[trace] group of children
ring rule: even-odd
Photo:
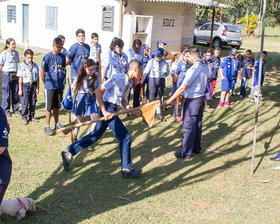
[[[172,93],[179,87],[184,79],[186,72],[190,67],[187,50],[189,46],[185,45],[182,52],[175,54],[172,60],[170,71],[166,58],[168,54],[164,49],[166,43],[160,39],[157,43],[157,49],[149,55],[149,46],[136,39],[126,53],[123,52],[124,42],[116,37],[112,40],[109,51],[102,55],[103,60],[101,62],[101,46],[98,42],[98,33],[92,33],[90,46],[85,43],[85,31],[79,28],[76,32],[77,43],[73,44],[68,51],[64,48],[65,36],[59,35],[53,42],[53,50],[44,56],[40,69],[33,60],[34,52],[30,49],[25,50],[24,55],[25,59],[19,66],[19,53],[15,50],[16,46],[15,40],[11,38],[7,39],[4,52],[0,55],[0,67],[2,71],[2,105],[7,117],[11,117],[10,106],[10,96],[12,100],[12,109],[15,114],[19,115],[19,96],[21,96],[22,112],[21,110],[22,122],[26,125],[29,121],[38,122],[35,116],[35,110],[39,88],[39,73],[44,85],[44,91],[46,103],[46,123],[44,131],[47,135],[52,135],[53,131],[50,126],[51,112],[53,111],[55,123],[55,130],[63,127],[59,122],[59,111],[63,97],[63,92],[66,82],[66,66],[71,65],[72,97],[76,99],[75,106],[72,111],[76,118],[78,123],[83,121],[83,116],[90,116],[92,120],[97,118],[98,109],[94,92],[104,81],[109,79],[115,71],[126,74],[130,60],[136,59],[143,64],[142,77],[137,79],[133,79],[133,89],[134,93],[133,106],[136,107],[140,105],[140,98],[144,102],[149,102],[155,100],[162,100],[166,83],[166,77],[171,74],[173,86]],[[237,79],[241,79],[240,98],[245,98],[249,78],[254,77],[251,99],[258,85],[259,59],[254,62],[251,50],[247,50],[245,59],[237,55],[237,49],[231,49],[229,56],[220,61],[221,50],[218,46],[212,55],[211,49],[207,49],[201,57],[208,68],[209,72],[205,94],[205,111],[210,112],[208,101],[214,98],[214,91],[219,72],[221,77],[221,95],[218,107],[227,106],[232,107],[228,97],[235,94],[234,89]],[[174,108],[173,117],[178,121],[183,120],[181,111],[184,103],[184,98],[180,96],[173,102]],[[156,107],[156,118],[162,121],[166,121],[161,112],[161,107]],[[261,85],[263,85],[266,52],[263,52],[263,67]],[[74,139],[77,140],[78,134],[78,129],[74,130]],[[127,98],[130,99],[130,90]]]

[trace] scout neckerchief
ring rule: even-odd
[[[29,83],[31,86],[33,79],[32,75],[32,71],[34,64],[34,62],[30,63],[32,64],[27,64],[27,63],[25,60],[24,63],[25,67],[28,71]]]
[[[96,52],[96,62],[98,60],[99,56],[99,54],[98,45],[94,45]]]
[[[90,84],[92,80],[92,77],[87,75],[85,76],[85,80],[87,83],[86,92],[88,99],[90,96],[93,97],[94,92],[91,88],[90,90]]]
[[[208,77],[211,77],[212,69],[210,59],[209,61],[205,60],[207,62],[207,66],[209,71],[209,73]]]
[[[125,96],[129,90],[130,88],[131,82],[134,80],[132,79],[129,80],[129,78],[127,74],[125,73],[123,73],[127,76],[128,80],[128,83],[123,94],[121,98],[121,102],[125,97]]]
[[[13,63],[16,69],[16,73],[17,71],[17,63],[15,59],[15,51],[11,52],[8,48],[7,50],[11,55],[13,59]]]

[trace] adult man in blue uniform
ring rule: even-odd
[[[191,154],[194,153],[199,154],[201,150],[202,119],[203,115],[204,105],[204,98],[207,81],[208,73],[208,69],[204,63],[202,63],[202,59],[200,59],[200,54],[198,48],[190,48],[188,51],[188,63],[193,64],[187,71],[184,79],[181,85],[172,96],[161,105],[161,107],[166,106],[183,93],[185,100],[183,114],[183,127],[184,133],[182,142],[181,151],[174,154],[176,158],[182,158],[185,160],[191,160]]]
[[[133,78],[140,78],[141,73],[142,69],[142,65],[140,61],[133,59],[129,65],[129,69],[127,74],[116,72],[107,80],[96,90],[96,97],[100,107],[100,117],[105,117],[105,120],[97,123],[94,130],[90,133],[72,144],[67,148],[68,152],[62,152],[63,165],[65,171],[69,171],[69,166],[73,156],[77,154],[85,148],[93,144],[98,141],[106,130],[108,126],[111,130],[120,143],[120,152],[122,167],[121,173],[123,178],[135,177],[141,174],[142,170],[132,168],[132,163],[130,153],[131,141],[131,137],[121,120],[117,117],[113,117],[113,114],[117,111],[117,107],[121,105],[127,109],[131,109],[127,101],[128,92],[129,92],[132,86],[132,82]],[[137,116],[141,115],[140,111],[133,113]]]
[[[9,130],[9,125],[7,121],[7,118],[4,111],[2,107],[0,107],[0,206],[3,199],[6,190],[10,181],[11,174],[12,170],[12,163],[8,150],[8,136],[10,129]]]

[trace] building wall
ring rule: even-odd
[[[98,33],[100,37],[100,42],[102,45],[105,52],[108,48],[111,41],[114,36],[119,36],[119,1],[113,0],[91,1],[93,0],[83,0],[84,4],[77,4],[77,1],[73,0],[50,0],[46,1],[42,0],[13,0],[1,3],[1,33],[3,40],[9,37],[13,37],[18,43],[22,43],[22,4],[29,4],[29,45],[50,49],[52,48],[52,41],[57,35],[61,34],[66,37],[65,47],[68,49],[72,44],[76,42],[76,38],[75,33],[78,28],[84,29],[86,33],[86,43],[91,43],[90,34],[94,32]],[[102,6],[106,5],[114,6],[114,31],[102,31],[101,27],[102,25]],[[45,29],[46,17],[46,6],[51,6],[58,7],[58,30]],[[17,20],[15,24],[7,23],[7,5],[16,5]]]
[[[190,4],[176,3],[172,3],[164,2],[166,3],[152,2],[145,2],[134,0],[130,0],[126,9],[125,8],[125,13],[129,14],[144,15],[153,16],[152,38],[151,43],[151,50],[155,49],[157,40],[164,40],[167,44],[166,49],[170,52],[175,51],[179,51],[182,45],[187,44],[192,45],[193,39],[193,33],[195,25],[195,17],[196,9],[195,5]]]

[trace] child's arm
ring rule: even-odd
[[[40,81],[40,77],[38,76],[37,84],[36,93],[37,94],[39,94],[39,87]]]
[[[240,70],[238,77],[240,79],[241,79],[241,75],[243,71],[244,68],[242,67]]]
[[[44,85],[45,85],[45,69],[44,71],[41,67],[40,72],[40,76]]]
[[[18,80],[19,84],[19,88],[18,95],[21,96],[22,96],[23,92],[22,93],[22,88],[23,78],[21,77],[19,77],[19,82]]]

